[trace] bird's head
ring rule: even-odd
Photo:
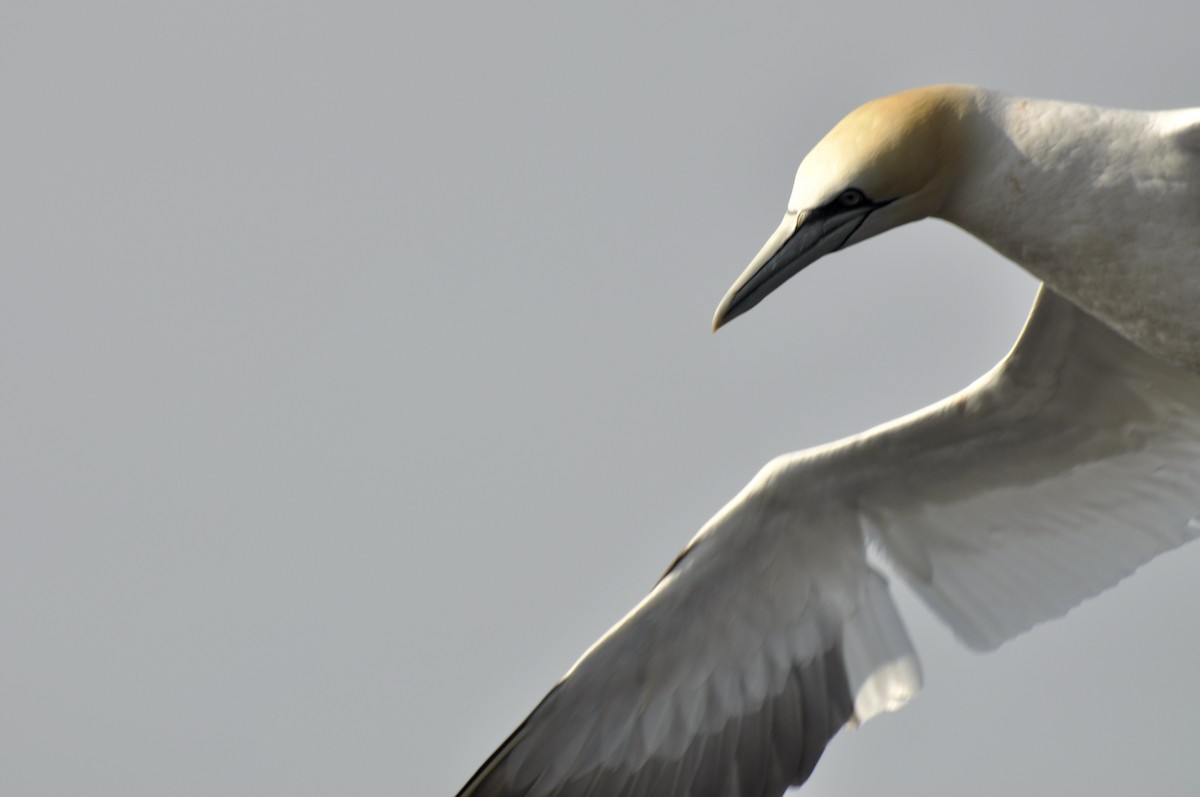
[[[849,114],[824,137],[800,164],[784,221],[723,298],[712,321],[714,330],[753,307],[774,289],[820,257],[906,223],[937,213],[953,187],[968,143],[968,123],[979,90],[963,86],[938,86],[911,90],[869,102]]]

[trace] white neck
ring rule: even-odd
[[[938,215],[970,232],[1082,307],[1138,340],[1136,326],[1179,294],[1180,270],[1200,271],[1200,157],[1182,148],[1169,129],[1180,112],[1157,113],[1109,109],[1054,101],[1013,98],[993,93],[981,93],[977,112],[967,123],[975,127],[962,175]],[[1190,301],[1200,300],[1198,284]]]

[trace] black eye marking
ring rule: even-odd
[[[863,192],[855,188],[849,188],[840,194],[836,199],[836,203],[843,208],[854,208],[868,201]]]

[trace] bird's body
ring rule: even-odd
[[[1142,113],[1021,99],[966,87],[932,87],[863,105],[836,127],[801,164],[785,221],[720,304],[715,326],[736,317],[818,257],[912,220],[937,215],[976,235],[1045,282],[1022,336],[1006,360],[966,390],[920,412],[841,442],[777,458],[699,532],[646,599],[594,645],[461,791],[460,797],[714,795],[773,797],[807,778],[828,741],[841,727],[902,706],[921,686],[917,660],[882,577],[868,561],[867,546],[875,543],[924,600],[971,646],[986,650],[1106,588],[1157,554],[1200,535],[1200,331],[1200,134],[1200,111]]]

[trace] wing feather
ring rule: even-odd
[[[808,777],[831,737],[855,715],[855,691],[876,672],[897,659],[916,660],[903,628],[873,621],[881,617],[899,623],[884,580],[867,565],[863,536],[851,512],[833,518],[808,516],[772,502],[769,470],[699,534],[688,551],[648,597],[588,651],[460,793],[460,797],[575,797],[584,795],[638,797],[776,797]],[[911,695],[919,686],[912,671],[888,675]]]
[[[990,649],[1115,584],[1145,562],[1200,535],[1193,519],[1200,514],[1200,378],[1152,357],[1045,288],[1014,351],[995,371],[961,394],[916,415],[835,447],[824,466],[859,474],[854,497],[865,525],[916,591],[972,648]]]

